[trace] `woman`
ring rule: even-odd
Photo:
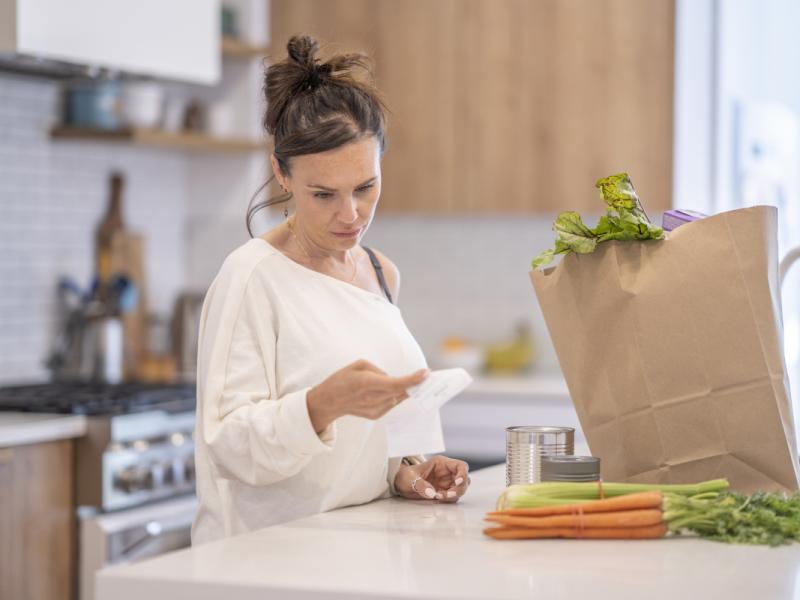
[[[381,187],[380,161],[384,150],[384,110],[375,88],[354,76],[358,68],[370,72],[364,55],[340,55],[322,63],[315,57],[319,44],[308,36],[294,37],[288,42],[288,58],[267,69],[265,129],[274,137],[273,173],[285,194],[248,210],[248,231],[253,213],[264,206],[294,198],[295,212],[285,223],[242,245],[228,256],[206,295],[201,318],[198,361],[198,398],[196,452],[197,487],[200,506],[191,534],[196,544],[344,506],[358,504],[394,494],[411,499],[454,502],[465,493],[469,481],[465,462],[438,456],[388,459],[386,427],[379,419],[407,396],[406,390],[426,378],[425,358],[395,306],[401,277],[390,259],[358,244],[374,217]],[[437,412],[422,424],[431,439],[442,439]]]

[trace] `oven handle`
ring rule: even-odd
[[[191,525],[191,520],[174,519],[166,522],[162,522],[158,520],[152,520],[146,523],[144,527],[144,534],[138,539],[124,547],[120,554],[120,557],[126,557],[142,546],[146,544],[151,540],[160,536],[166,534],[185,528]]]

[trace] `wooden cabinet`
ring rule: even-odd
[[[0,598],[7,599],[46,600],[63,600],[73,597],[73,583],[74,529],[75,515],[73,503],[73,441],[67,440],[4,448],[0,448]]]
[[[567,209],[601,213],[603,207],[593,183],[601,176],[628,170],[647,208],[654,213],[671,206],[674,16],[673,0],[403,0],[271,0],[272,57],[282,59],[291,33],[311,33],[323,43],[323,54],[346,50],[365,51],[375,59],[378,83],[391,109],[387,151],[383,165],[382,211],[430,213],[552,213]]]

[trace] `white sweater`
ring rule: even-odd
[[[201,314],[197,377],[196,468],[199,509],[192,528],[193,545],[348,505],[364,503],[390,494],[390,483],[398,469],[399,459],[388,459],[384,423],[351,416],[340,417],[318,436],[311,424],[306,405],[306,392],[337,370],[360,358],[366,359],[393,376],[405,375],[426,366],[425,356],[404,323],[399,309],[384,297],[298,264],[261,238],[252,239],[230,253],[206,294]],[[438,413],[434,413],[435,429],[441,433]]]

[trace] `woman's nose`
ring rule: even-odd
[[[357,201],[353,196],[344,200],[340,213],[340,218],[343,223],[352,223],[358,218],[357,205]]]

